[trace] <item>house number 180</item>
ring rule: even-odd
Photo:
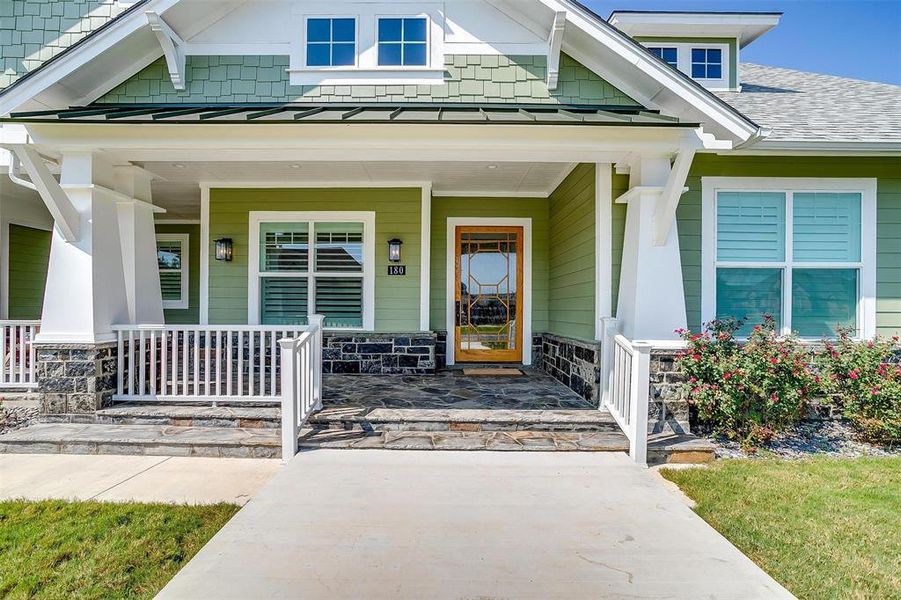
[[[388,276],[406,276],[406,265],[388,265]]]

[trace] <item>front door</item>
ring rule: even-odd
[[[456,232],[455,358],[461,362],[522,362],[522,344],[523,228],[503,226],[458,226]]]

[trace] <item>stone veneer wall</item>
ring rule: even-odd
[[[360,374],[433,374],[436,368],[436,335],[430,332],[426,333],[396,334],[368,333],[353,334],[325,333],[323,341],[323,373]]]
[[[41,410],[42,414],[83,413],[91,413],[109,404],[117,386],[117,348],[115,343],[92,345],[35,345],[37,361],[36,367],[37,391],[41,396]]]
[[[667,427],[677,433],[690,433],[688,402],[681,398],[680,389],[686,377],[676,363],[676,357],[680,350],[672,349],[656,349],[651,351],[649,370],[650,374],[650,390],[649,427],[654,431],[658,432]]]
[[[600,343],[583,341],[546,333],[541,336],[542,345],[540,365],[543,370],[590,402],[595,403],[599,402],[600,378]]]

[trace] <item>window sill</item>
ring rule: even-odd
[[[445,68],[437,69],[428,67],[382,68],[367,69],[353,68],[291,68],[287,69],[291,85],[442,85],[445,80]]]

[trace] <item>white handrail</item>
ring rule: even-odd
[[[33,344],[34,339],[40,328],[41,320],[0,320],[0,389],[30,389],[37,386],[36,373],[36,353]]]
[[[601,363],[602,399],[602,406],[608,409],[630,442],[630,456],[635,463],[647,466],[648,415],[650,396],[650,358],[651,344],[631,341],[619,333],[619,322],[614,319],[604,319]]]
[[[279,339],[281,350],[281,379],[282,457],[285,462],[297,453],[298,436],[300,429],[312,413],[322,408],[322,332],[324,317],[320,315],[310,316],[310,327],[298,337]]]
[[[280,361],[278,339],[301,334],[311,328],[305,326],[238,325],[175,325],[136,324],[112,326],[117,336],[117,388],[113,401],[220,401],[238,402],[281,401],[280,381],[277,372]]]

